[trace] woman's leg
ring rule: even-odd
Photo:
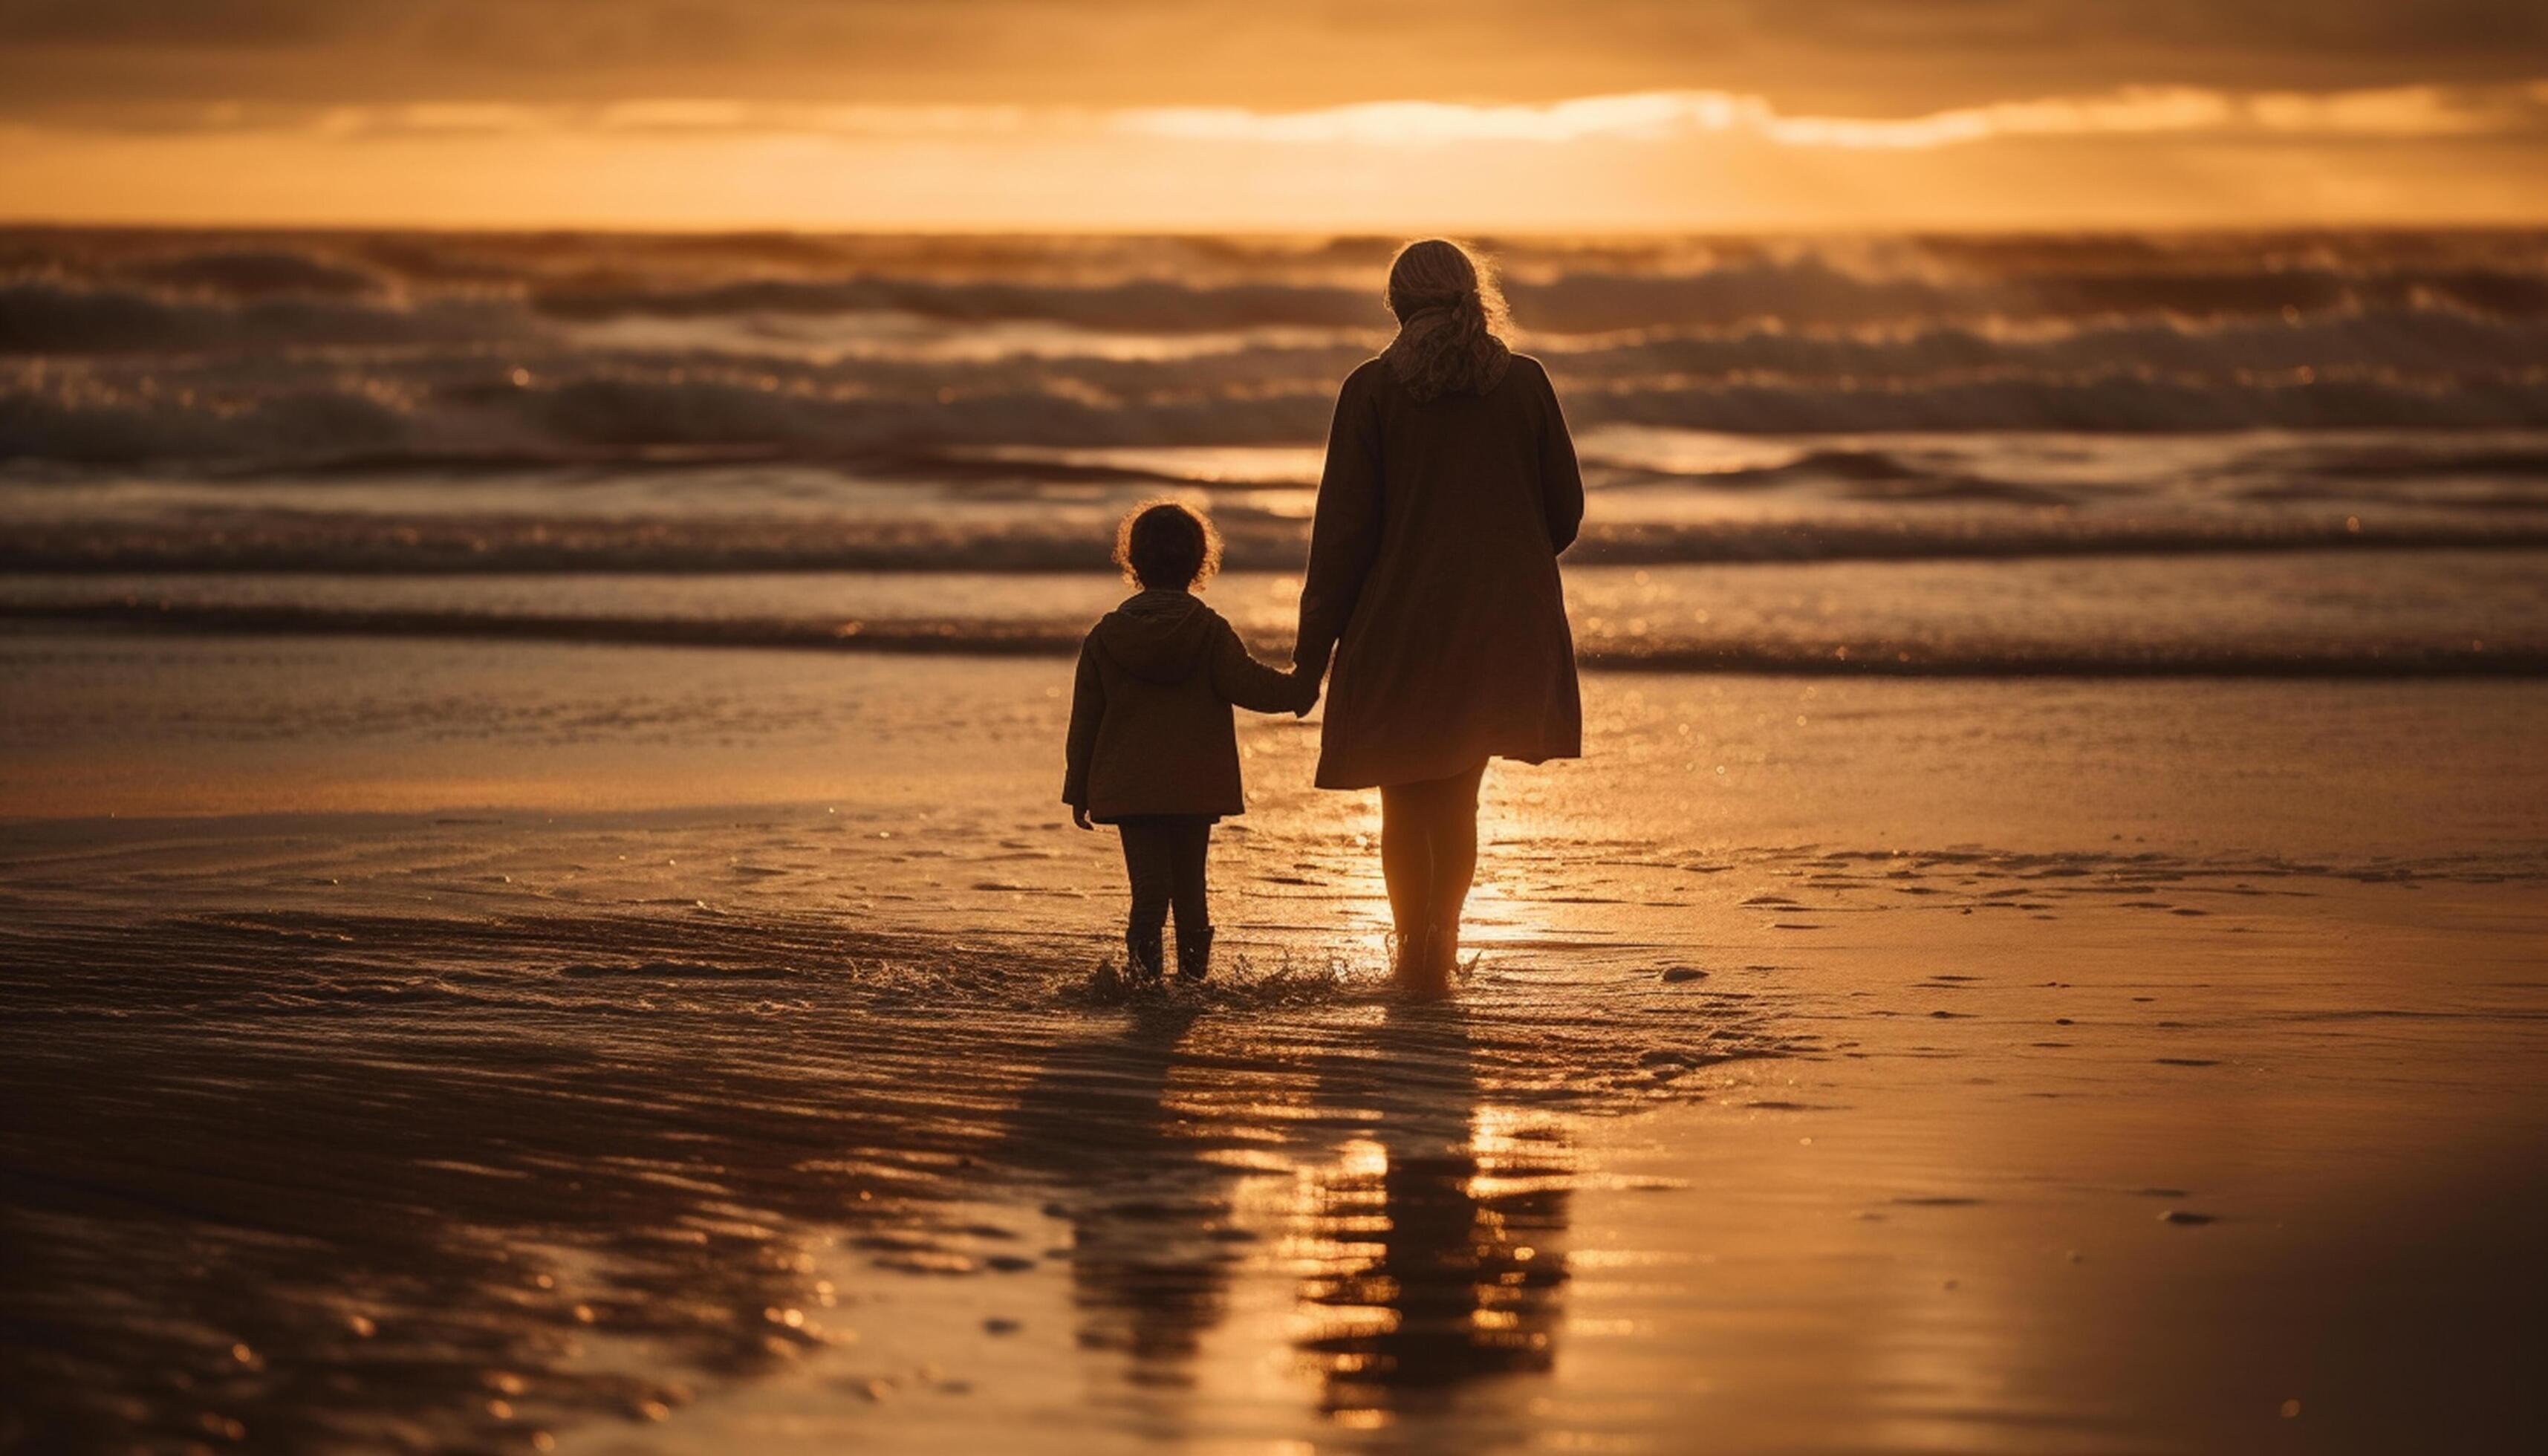
[[[1424,783],[1382,786],[1382,862],[1395,934],[1402,953],[1419,936],[1427,918],[1431,857],[1429,838],[1422,811]]]
[[[1451,956],[1456,954],[1458,925],[1475,870],[1477,798],[1484,765],[1463,774],[1383,788],[1383,864],[1399,942],[1402,970],[1433,983],[1446,978]]]
[[[1477,770],[1427,784],[1431,796],[1426,808],[1430,867],[1425,915],[1436,939],[1435,953],[1456,952],[1458,930],[1473,881],[1477,856],[1477,802],[1484,770],[1483,764]]]

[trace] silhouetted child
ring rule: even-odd
[[[1131,975],[1156,979],[1162,972],[1164,922],[1172,903],[1176,917],[1177,969],[1182,978],[1207,974],[1212,939],[1205,864],[1214,822],[1244,809],[1231,706],[1266,712],[1306,712],[1318,696],[1317,679],[1274,669],[1253,659],[1229,624],[1192,593],[1220,565],[1220,539],[1206,518],[1180,503],[1156,502],[1135,508],[1119,526],[1114,559],[1140,591],[1099,621],[1086,637],[1079,657],[1067,745],[1067,774],[1063,796],[1080,828],[1111,822],[1120,832],[1133,897],[1127,939]]]

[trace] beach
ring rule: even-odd
[[[1591,505],[1565,577],[1584,675],[1586,758],[1490,770],[1463,980],[1443,1005],[1388,991],[1376,796],[1312,789],[1320,718],[1240,716],[1248,809],[1215,836],[1219,967],[1204,986],[1121,991],[1122,859],[1059,803],[1073,650],[1125,589],[1104,561],[1113,520],[1159,493],[1209,505],[1229,539],[1228,570],[1204,592],[1265,657],[1285,654],[1333,380],[1373,347],[1366,241],[204,235],[15,229],[0,407],[0,1444],[28,1450],[2385,1452],[2511,1449],[2535,1423],[2548,1129],[2548,436],[2539,267],[2530,233],[1514,246],[1515,303],[1577,424]]]
[[[2518,1424],[2539,1269],[2525,1220],[2543,1176],[2540,688],[2527,682],[1960,682],[1593,675],[1585,763],[1492,774],[1470,982],[1451,1008],[1402,1007],[1384,992],[1372,804],[1306,788],[1313,733],[1285,718],[1244,725],[1255,802],[1216,850],[1226,969],[1211,987],[1129,1003],[1091,990],[1120,895],[1111,842],[1068,829],[1050,782],[1064,663],[658,649],[75,634],[9,639],[17,682],[79,663],[77,712],[14,711],[9,841],[13,1282],[37,1430],[179,1441],[212,1417],[280,1443],[641,1450],[992,1445],[1021,1449],[1680,1448],[1698,1424],[1731,1449],[2386,1450],[2409,1438],[2480,1447]],[[288,735],[220,730],[216,683],[308,713]],[[203,703],[182,725],[97,736],[142,696]],[[514,684],[515,720],[434,715],[491,679]],[[57,793],[115,805],[115,818],[63,816]]]

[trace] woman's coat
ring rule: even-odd
[[[1343,385],[1329,438],[1301,608],[1296,660],[1315,671],[1334,647],[1316,782],[1324,788],[1363,788],[1449,777],[1500,757],[1534,763],[1581,755],[1581,708],[1573,646],[1556,560],[1580,528],[1585,500],[1576,455],[1553,389],[1539,361],[1516,354],[1499,382],[1483,394],[1454,393],[1423,403],[1411,397],[1383,358],[1361,365]]]

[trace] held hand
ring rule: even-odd
[[[1071,810],[1072,823],[1081,830],[1093,831],[1095,826],[1091,822],[1088,809],[1083,805],[1072,805]]]
[[[1305,717],[1312,707],[1316,705],[1321,693],[1321,680],[1319,672],[1307,667],[1300,667],[1295,669],[1292,675],[1298,706],[1294,709],[1295,717]]]

